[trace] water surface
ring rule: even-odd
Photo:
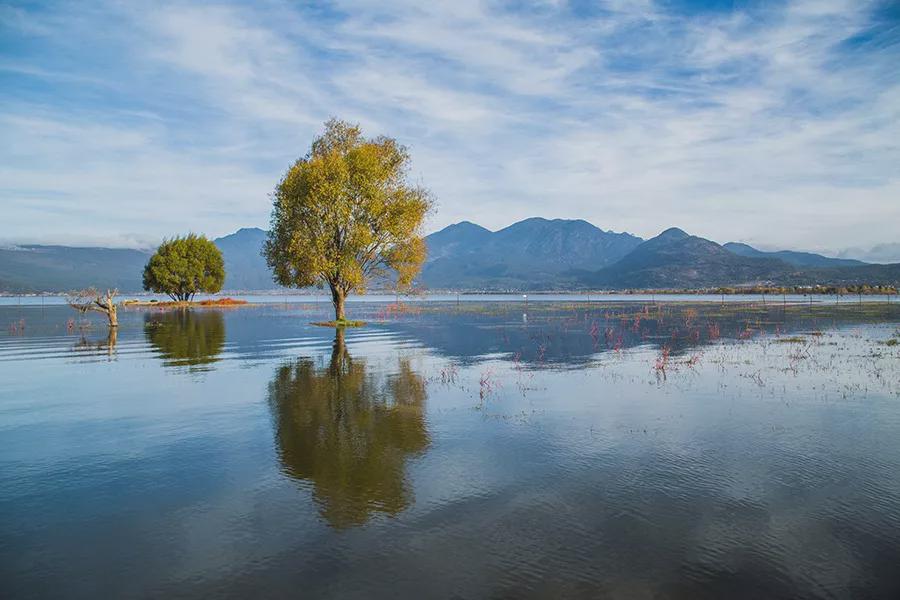
[[[0,591],[4,597],[329,597],[892,598],[900,592],[900,344],[900,310],[896,305],[660,304],[648,302],[502,302],[354,303],[351,314],[371,324],[341,333],[308,324],[328,317],[328,305],[307,300],[222,310],[121,309],[119,331],[111,337],[99,319],[82,324],[66,306],[15,305],[0,306]]]

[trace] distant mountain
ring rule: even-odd
[[[900,242],[878,244],[870,249],[850,248],[842,251],[838,254],[842,258],[852,258],[861,260],[870,263],[879,263],[883,264],[894,263],[900,263]]]
[[[900,286],[900,262],[891,264],[864,264],[860,266],[837,268],[805,270],[794,279],[799,284],[814,284],[818,283],[841,286],[863,284]]]
[[[125,293],[139,292],[142,288],[142,271],[152,253],[144,250],[31,245],[0,249],[0,292],[59,292],[92,286],[100,288],[116,288]],[[267,290],[276,288],[261,252],[266,232],[258,228],[243,228],[232,234],[213,240],[222,252],[226,270],[225,290]]]
[[[729,242],[722,247],[735,254],[746,257],[759,258],[774,258],[782,260],[787,263],[799,267],[827,268],[833,267],[860,266],[866,264],[862,261],[842,258],[832,258],[813,253],[793,251],[777,251],[771,252],[761,251],[749,245],[742,243]]]
[[[828,258],[801,252],[769,253],[757,251],[751,247],[733,244],[722,246],[712,241],[688,234],[680,229],[672,228],[643,243],[615,264],[592,273],[581,273],[578,279],[584,286],[610,289],[639,288],[676,289],[763,284],[784,285],[849,285],[862,283],[895,285],[900,282],[900,265],[871,265]]]
[[[469,222],[456,223],[426,237],[429,254],[418,282],[431,289],[508,290],[663,288],[692,288],[754,284],[807,285],[900,284],[900,264],[870,264],[800,252],[762,252],[744,244],[729,243],[723,246],[672,227],[646,242],[630,234],[604,231],[582,220],[530,218],[495,232]],[[140,292],[142,271],[151,253],[142,250],[26,245],[0,249],[0,292],[57,292],[90,286],[115,287],[124,293]],[[257,228],[245,228],[214,241],[222,251],[226,267],[225,291],[277,290],[261,252],[267,232]]]
[[[637,246],[633,251],[616,263],[597,272],[583,275],[580,280],[591,287],[628,288],[687,288],[719,285],[760,283],[783,278],[790,274],[792,267],[781,260],[766,258],[750,258],[738,255],[707,239],[690,235],[678,228],[671,228]]]
[[[419,281],[430,288],[505,289],[547,289],[574,284],[573,273],[578,270],[596,269],[616,262],[640,244],[642,239],[630,234],[604,231],[583,220],[529,218],[494,232],[469,222],[458,223],[427,236],[428,256]]]
[[[472,249],[480,247],[493,235],[490,230],[468,221],[464,221],[446,227],[439,231],[431,234],[426,237],[428,249],[428,258],[429,262],[456,255],[472,253]]]
[[[141,288],[142,270],[150,256],[147,252],[129,249],[85,248],[58,246],[24,245],[0,250],[0,291],[13,292],[54,292],[94,286],[101,288],[117,288],[124,291],[136,291]]]
[[[223,290],[267,290],[279,287],[272,281],[272,275],[261,252],[267,235],[264,230],[257,228],[242,228],[235,233],[213,240],[222,252],[226,271],[226,278]]]

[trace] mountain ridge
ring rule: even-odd
[[[790,272],[790,266],[777,259],[743,257],[728,251],[717,243],[698,236],[692,236],[677,228],[671,228],[644,242],[628,255],[613,265],[583,277],[585,283],[617,288],[688,288],[727,284],[756,284],[782,278]]]
[[[761,251],[747,244],[738,242],[729,242],[722,245],[727,250],[740,256],[761,258],[766,257],[777,258],[795,266],[804,267],[825,267],[858,266],[869,264],[863,261],[852,259],[827,257],[822,255],[809,252],[787,250],[777,251]]]
[[[531,217],[493,232],[475,224],[464,222],[449,226],[426,237],[429,254],[419,279],[428,287],[435,288],[463,287],[470,288],[530,288],[555,285],[561,281],[567,281],[564,274],[573,270],[594,268],[611,264],[629,252],[641,242],[641,238],[630,234],[605,231],[584,220],[546,219],[539,217]]]
[[[900,284],[900,264],[872,264],[796,251],[766,252],[734,241],[722,245],[672,226],[647,241],[629,233],[604,230],[582,219],[547,219],[534,216],[494,231],[469,221],[458,222],[426,236],[429,254],[417,283],[427,289],[459,289],[491,291],[557,289],[689,288],[727,285],[780,284],[787,285],[834,284]],[[0,249],[0,292],[59,292],[87,286],[118,287],[124,293],[141,291],[141,271],[152,252],[144,250],[28,244]],[[226,267],[225,291],[259,291],[281,289],[273,281],[261,251],[267,233],[260,228],[246,227],[213,240],[222,252]]]

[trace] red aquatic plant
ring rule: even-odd
[[[665,378],[670,356],[670,348],[667,346],[663,346],[660,353],[655,362],[654,369],[658,376],[660,375]]]

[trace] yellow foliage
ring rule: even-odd
[[[290,167],[274,191],[271,224],[264,252],[276,282],[284,286],[301,287],[316,285],[328,286],[332,293],[338,319],[343,318],[343,299],[351,292],[364,293],[368,281],[394,270],[399,286],[408,286],[421,269],[426,252],[421,226],[433,205],[428,189],[407,182],[409,158],[406,148],[387,136],[366,140],[357,126],[331,118],[325,125],[325,132],[313,142],[310,152]]]

